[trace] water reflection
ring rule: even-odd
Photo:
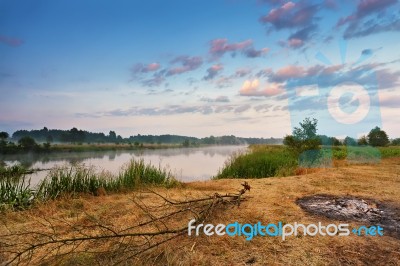
[[[34,168],[49,169],[60,165],[81,163],[95,167],[99,171],[105,170],[116,174],[124,164],[132,158],[143,158],[147,163],[149,162],[157,166],[167,167],[177,178],[183,181],[204,180],[208,179],[217,173],[218,169],[222,167],[226,159],[234,152],[245,149],[245,146],[215,146],[211,147],[191,148],[157,149],[159,150],[112,151],[74,152],[68,152],[44,154],[29,154],[7,155],[0,155],[0,161],[4,161],[8,165],[19,163],[28,168]],[[45,177],[47,173],[45,170],[31,175],[32,184],[35,184]]]

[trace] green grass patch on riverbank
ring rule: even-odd
[[[18,164],[10,166],[0,165],[0,179],[5,178],[9,178],[7,177],[14,178],[18,178],[22,176],[27,173],[31,173],[31,170],[28,170],[24,167]]]
[[[276,176],[286,176],[295,174],[296,170],[299,165],[298,157],[286,150],[285,146],[279,145],[274,146],[268,145],[252,145],[247,152],[233,154],[227,161],[223,167],[213,179],[230,178],[260,178]],[[369,146],[341,146],[331,147],[323,146],[315,157],[315,161],[311,163],[312,167],[332,167],[332,160],[346,160],[350,163],[375,163],[379,162],[381,158],[400,157],[400,147],[394,146],[376,148]]]
[[[47,177],[38,184],[35,188],[31,188],[28,181],[24,177],[18,178],[4,178],[0,179],[0,206],[8,208],[20,209],[28,207],[35,201],[43,201],[56,198],[67,195],[75,196],[81,193],[97,195],[104,193],[126,191],[134,189],[144,185],[156,185],[169,187],[178,184],[169,171],[160,167],[156,167],[150,164],[145,164],[144,160],[132,160],[121,168],[120,173],[116,176],[106,172],[96,173],[93,168],[89,168],[81,165],[76,165],[68,167],[62,167],[51,170]]]
[[[214,178],[216,179],[227,178],[259,178],[277,176],[285,176],[292,175],[297,166],[297,159],[282,146],[256,145],[251,145],[248,152],[237,153],[232,155],[225,164],[224,166]]]

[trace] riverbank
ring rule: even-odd
[[[274,265],[278,264],[293,265],[338,265],[342,264],[363,265],[396,265],[400,263],[400,240],[387,233],[383,236],[365,236],[329,237],[317,236],[289,237],[284,241],[278,237],[262,237],[258,236],[247,242],[243,236],[191,236],[183,235],[140,256],[131,258],[128,263],[134,265],[262,265]],[[400,158],[383,159],[379,164],[350,164],[343,161],[336,161],[333,168],[321,169],[311,174],[282,177],[275,177],[256,179],[247,179],[252,190],[244,195],[246,199],[239,206],[228,206],[222,211],[216,212],[207,219],[207,223],[216,224],[222,223],[226,224],[234,222],[255,224],[259,221],[265,223],[292,223],[297,222],[307,224],[320,222],[326,225],[332,223],[337,224],[342,221],[309,214],[296,205],[296,200],[302,197],[319,194],[342,196],[350,195],[374,200],[394,206],[400,211]],[[1,219],[0,234],[6,233],[5,229],[21,232],[27,228],[31,230],[40,230],[40,222],[45,224],[50,220],[55,230],[66,228],[66,223],[83,226],[93,219],[104,220],[111,230],[120,230],[149,218],[149,209],[139,209],[138,202],[151,206],[154,199],[142,190],[96,197],[85,195],[75,198],[64,198],[40,204],[31,209],[19,212],[6,212]],[[216,194],[223,195],[228,192],[237,192],[244,179],[223,179],[201,182],[193,182],[177,188],[151,188],[156,192],[176,201],[192,199]],[[60,257],[50,257],[49,261],[56,259],[64,265],[90,264],[97,263],[104,265],[111,265],[114,253],[107,254],[108,247],[114,244],[113,240],[97,241],[93,252],[84,252],[87,247],[84,243],[77,249],[78,253],[73,253]],[[177,227],[186,226],[190,219],[180,219],[172,222]],[[362,226],[363,222],[347,221],[352,226]],[[102,235],[104,228],[97,228],[96,232]],[[39,252],[34,255],[36,259],[45,254]]]

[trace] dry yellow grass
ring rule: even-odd
[[[134,263],[138,265],[400,265],[400,240],[389,236],[377,237],[356,236],[340,237],[324,237],[320,236],[290,237],[283,241],[278,237],[257,237],[247,242],[244,237],[214,236],[208,237],[203,235],[198,237],[184,236],[158,248]],[[316,194],[349,195],[371,198],[400,207],[400,158],[384,159],[379,165],[347,165],[343,163],[336,163],[334,168],[322,169],[305,175],[248,180],[252,188],[245,201],[238,207],[232,207],[213,215],[208,222],[213,224],[237,222],[244,223],[271,222],[276,223],[280,221],[288,223],[300,222],[305,224],[322,222],[324,224],[340,222],[321,217],[313,216],[303,211],[295,202],[300,197]],[[153,197],[146,194],[128,193],[109,195],[100,197],[84,196],[80,198],[58,200],[39,205],[27,211],[6,213],[1,219],[11,228],[28,228],[34,226],[35,217],[50,217],[62,219],[71,219],[76,216],[85,219],[83,213],[88,213],[120,228],[137,223],[142,216],[131,200],[134,195],[149,204],[154,201]],[[237,192],[244,180],[234,179],[187,183],[181,188],[165,189],[157,189],[157,191],[174,199],[194,198],[215,193]],[[82,255],[63,261],[67,265],[87,265],[96,263],[95,257]],[[175,221],[176,226],[186,225],[189,220]],[[362,225],[356,222],[348,222],[353,226]],[[4,231],[4,227],[0,227],[0,232]],[[55,225],[62,227],[62,223]]]

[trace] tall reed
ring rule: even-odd
[[[173,176],[166,169],[158,168],[150,164],[145,164],[143,159],[137,161],[133,159],[123,167],[117,176],[105,173],[96,173],[94,169],[78,165],[53,169],[45,179],[39,183],[36,192],[36,197],[42,200],[50,199],[54,199],[62,195],[69,194],[85,193],[96,194],[100,188],[108,192],[112,192],[133,189],[143,184],[163,185],[167,186],[175,182]]]

